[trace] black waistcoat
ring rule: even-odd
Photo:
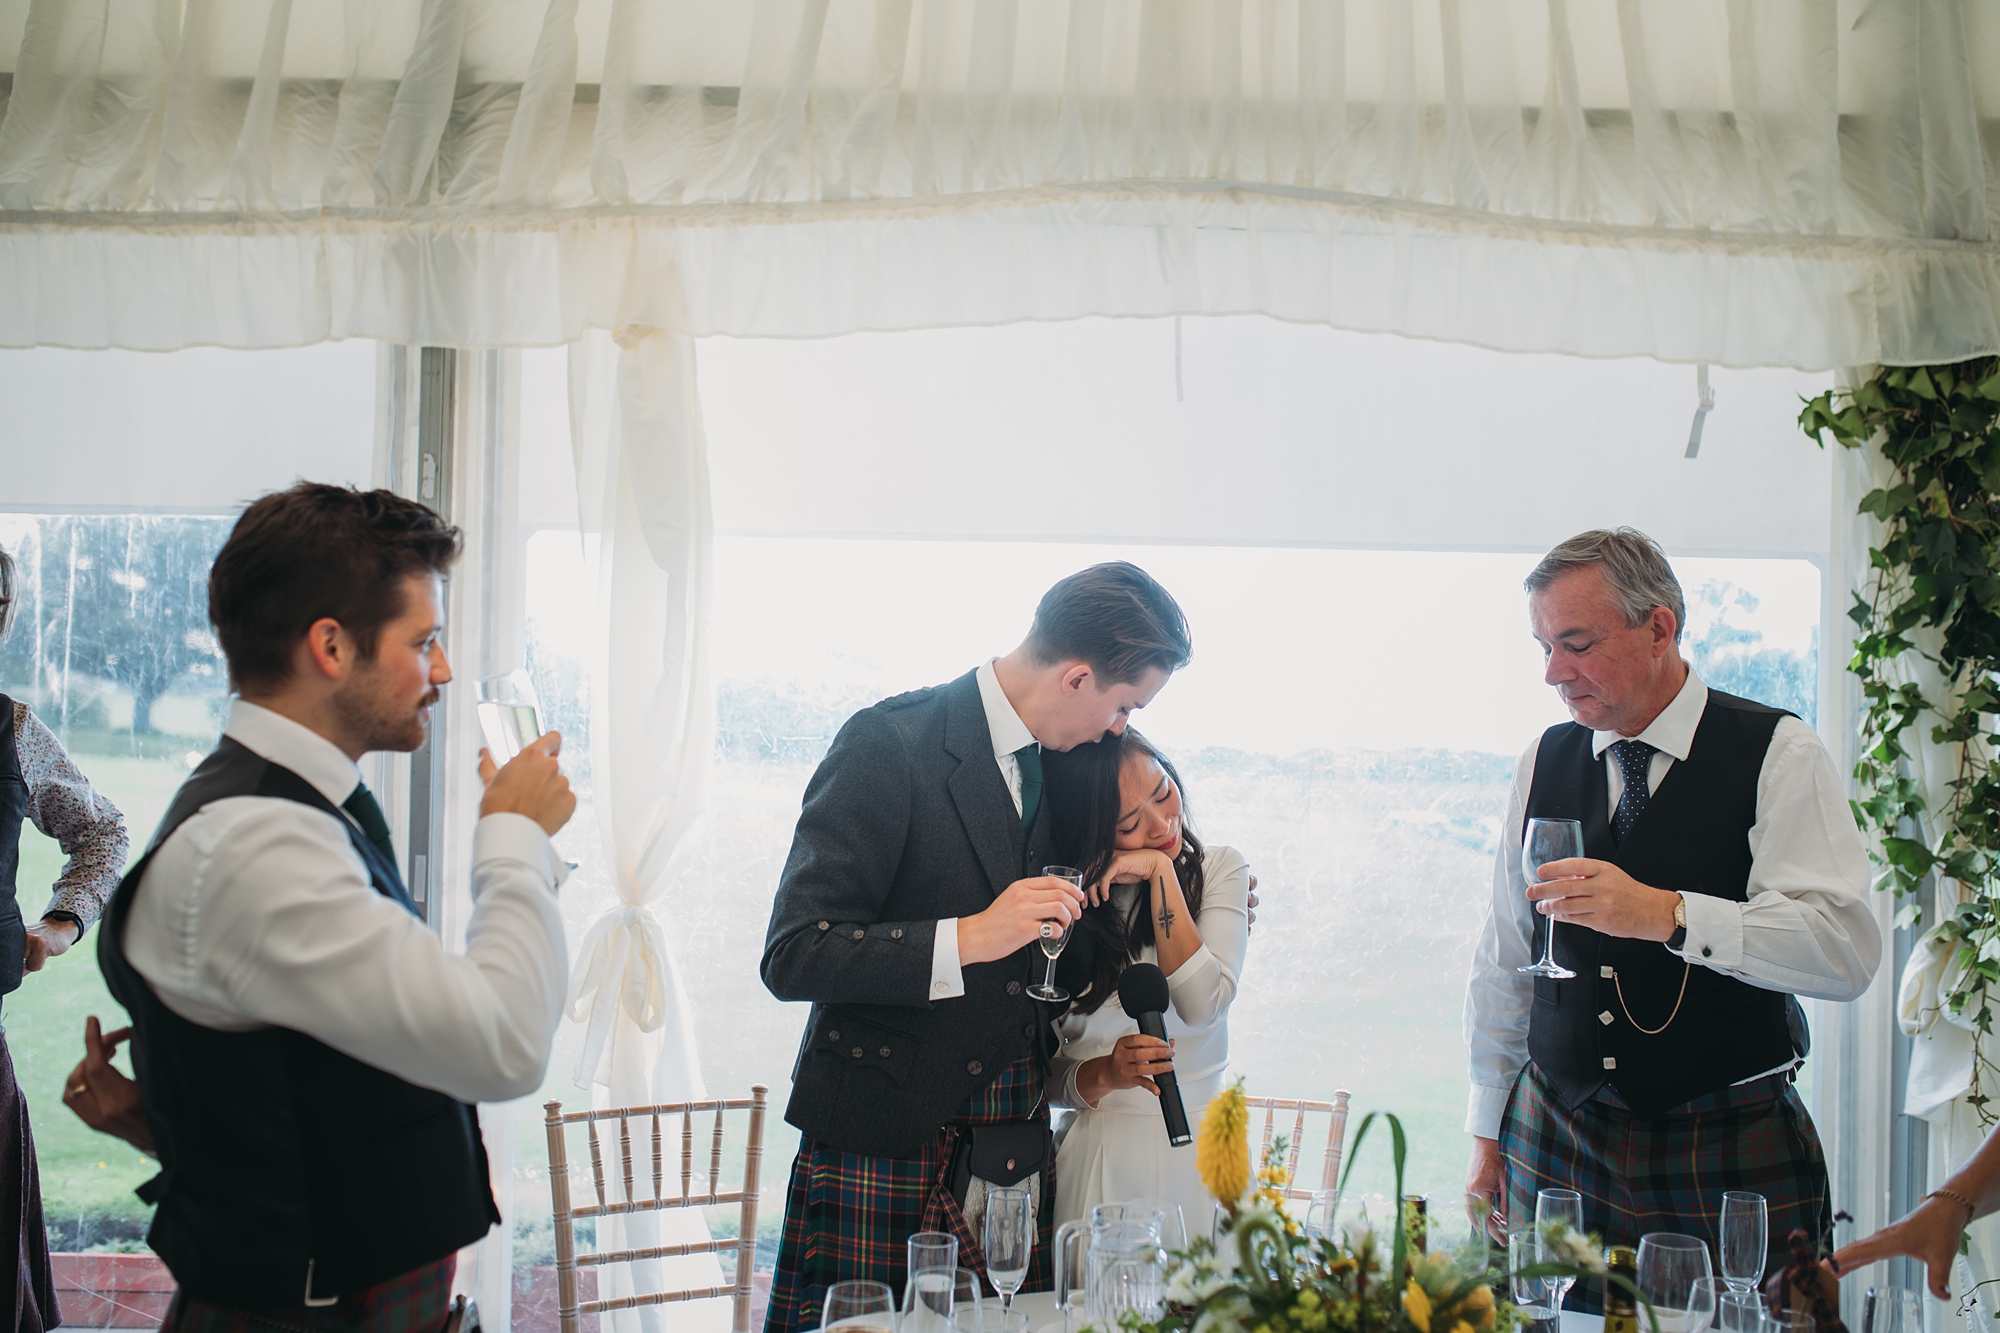
[[[473,1107],[351,1058],[304,1034],[276,1027],[231,1034],[189,1022],[167,1008],[126,960],[123,935],[131,904],[153,855],[171,833],[203,806],[226,797],[250,795],[295,800],[339,817],[378,892],[415,912],[395,868],[324,796],[299,776],[226,737],[180,788],[144,857],[126,874],[107,911],[98,957],[111,992],[131,1014],[133,1061],[163,1171],[139,1191],[158,1207],[147,1239],[185,1290],[205,1300],[242,1307],[300,1306],[309,1291],[315,1299],[351,1293],[443,1258],[484,1235],[500,1218],[489,1192],[487,1160]]]
[[[1657,942],[1613,938],[1576,924],[1561,924],[1555,933],[1554,957],[1578,975],[1565,981],[1536,976],[1529,1042],[1532,1057],[1572,1110],[1607,1083],[1643,1119],[1784,1064],[1794,1055],[1785,993],[1762,989],[1685,961]],[[1611,837],[1605,760],[1592,754],[1592,731],[1573,722],[1549,729],[1541,740],[1526,815],[1578,819],[1583,825],[1586,857],[1613,862],[1639,882],[1660,889],[1746,901],[1752,858],[1747,835],[1756,822],[1757,787],[1765,755],[1782,712],[1711,689],[1687,758],[1673,764],[1621,845]],[[1654,1036],[1640,1030],[1660,1027],[1675,1010],[1685,974],[1686,992],[1671,1023]],[[1535,947],[1538,956],[1549,921],[1537,913]]]
[[[14,721],[15,703],[0,693],[0,994],[11,993],[22,984],[25,948],[25,927],[17,900],[17,884],[20,834],[29,806],[29,795],[18,757]]]

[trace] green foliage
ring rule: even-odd
[[[1878,887],[1904,899],[1933,875],[1960,882],[1966,901],[1939,927],[1961,947],[1964,977],[1946,1002],[1953,1013],[1974,1015],[1978,1053],[1969,1100],[1991,1124],[1982,1075],[1993,1068],[1983,1040],[1992,1030],[1992,986],[2000,976],[2000,781],[1992,763],[1990,715],[2000,710],[2000,358],[1986,357],[1952,365],[1888,368],[1850,389],[1830,391],[1806,402],[1798,421],[1817,440],[1828,430],[1846,448],[1876,448],[1895,470],[1893,484],[1870,492],[1857,507],[1884,525],[1880,545],[1869,552],[1874,578],[1848,611],[1859,632],[1849,670],[1864,682],[1855,817],[1877,836]],[[1910,729],[1928,723],[1931,742],[1954,747],[1958,762],[1944,809],[1931,812],[1908,767]],[[1932,659],[1947,683],[1945,698],[1929,698],[1918,685],[1892,680],[1890,663],[1919,649],[1914,636],[1929,630],[1939,637]],[[1898,927],[1921,923],[1921,907],[1913,900],[1897,911]]]

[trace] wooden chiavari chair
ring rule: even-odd
[[[557,1100],[545,1104],[558,1288],[558,1316],[561,1333],[578,1333],[582,1315],[673,1302],[732,1297],[734,1333],[748,1333],[767,1087],[754,1084],[751,1099],[712,1100],[565,1113]],[[574,1239],[574,1220],[732,1204],[740,1205],[738,1234],[733,1238],[576,1255]],[[578,1269],[727,1251],[735,1251],[735,1280],[731,1285],[676,1290],[578,1302]],[[721,1189],[724,1113],[735,1110],[750,1111],[744,1173],[739,1191]],[[595,1204],[571,1206],[566,1126],[586,1124]],[[652,1197],[646,1198],[636,1184],[631,1122],[650,1120]],[[616,1199],[607,1193],[604,1154],[598,1125],[617,1121],[619,1167],[625,1189]],[[706,1189],[699,1189],[695,1171],[695,1118],[712,1115]],[[676,1118],[680,1120],[679,1193],[668,1190],[663,1140]]]
[[[1246,1105],[1252,1111],[1263,1110],[1262,1139],[1253,1159],[1253,1165],[1260,1166],[1275,1137],[1277,1113],[1284,1110],[1294,1113],[1286,1150],[1284,1198],[1309,1201],[1316,1190],[1338,1189],[1350,1095],[1347,1090],[1335,1090],[1332,1101],[1319,1101],[1246,1096]],[[1319,1184],[1300,1187],[1297,1174],[1306,1135],[1307,1115],[1328,1114],[1328,1131]]]

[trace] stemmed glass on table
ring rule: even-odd
[[[1514,1303],[1531,1321],[1540,1322],[1558,1317],[1562,1296],[1553,1277],[1526,1277],[1520,1275],[1523,1270],[1546,1260],[1540,1235],[1537,1231],[1524,1229],[1510,1234],[1508,1238],[1508,1268],[1514,1275],[1511,1279],[1511,1292]]]
[[[1045,980],[1027,987],[1027,994],[1041,1000],[1059,1002],[1071,999],[1067,991],[1055,985],[1056,962],[1063,951],[1074,928],[1074,922],[1067,928],[1059,927],[1055,922],[1046,921],[1042,924],[1039,945],[1047,960]],[[1083,875],[1079,870],[1065,866],[1045,866],[1042,873],[1047,876],[1065,880],[1080,890],[1083,886]]]
[[[1581,1194],[1575,1190],[1546,1189],[1538,1192],[1535,1222],[1538,1261],[1546,1263],[1564,1259],[1550,1248],[1547,1237],[1551,1227],[1559,1224],[1571,1232],[1579,1234],[1583,1233],[1583,1211]],[[1568,1291],[1575,1281],[1574,1277],[1557,1277],[1550,1279],[1552,1311],[1558,1314]]]
[[[1636,1279],[1640,1294],[1650,1303],[1659,1323],[1659,1333],[1702,1333],[1715,1314],[1715,1297],[1711,1287],[1697,1293],[1697,1282],[1713,1277],[1707,1246],[1700,1238],[1680,1234],[1655,1232],[1642,1236],[1638,1252]],[[1706,1296],[1705,1312],[1696,1304],[1698,1295]]]
[[[1732,1291],[1754,1291],[1763,1277],[1768,1255],[1768,1214],[1766,1198],[1748,1191],[1726,1191],[1723,1196],[1720,1221],[1719,1250],[1723,1279]]]
[[[1035,1236],[1034,1219],[1029,1190],[1018,1186],[991,1189],[987,1195],[982,1244],[986,1258],[987,1274],[1000,1296],[1003,1313],[1011,1310],[1011,1302],[1027,1276]]]
[[[831,1284],[822,1303],[821,1330],[838,1330],[842,1333],[892,1333],[897,1323],[893,1295],[886,1284],[877,1281],[849,1280]]]
[[[1523,840],[1522,874],[1529,887],[1542,883],[1538,877],[1540,867],[1550,862],[1582,857],[1585,851],[1580,820],[1532,818],[1526,821]],[[1554,918],[1545,921],[1543,954],[1535,963],[1517,968],[1518,972],[1558,979],[1574,977],[1575,973],[1553,960]]]

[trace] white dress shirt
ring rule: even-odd
[[[1818,999],[1849,1002],[1867,989],[1881,956],[1881,935],[1867,898],[1871,875],[1866,852],[1831,757],[1814,731],[1798,718],[1780,717],[1759,774],[1755,824],[1748,833],[1752,860],[1745,903],[1700,893],[1684,894],[1687,935],[1678,954],[1689,962],[1763,988]],[[1520,867],[1524,804],[1533,782],[1539,737],[1520,759],[1496,860],[1487,919],[1473,957],[1464,1016],[1472,1082],[1466,1132],[1496,1139],[1510,1090],[1526,1060],[1534,978],[1516,970],[1531,961],[1533,917]],[[1649,792],[1655,791],[1675,761],[1686,759],[1708,698],[1708,689],[1691,667],[1678,695],[1637,738],[1656,748],[1648,773]],[[1620,765],[1605,754],[1620,734],[1603,730],[1593,734],[1593,754],[1604,760],[1612,812],[1624,792]]]
[[[340,817],[282,798],[243,796],[213,801],[181,824],[154,855],[129,911],[124,940],[128,960],[168,1008],[191,1022],[231,1033],[272,1026],[299,1031],[371,1066],[467,1102],[506,1100],[532,1093],[542,1081],[566,992],[568,958],[554,890],[567,871],[540,825],[518,813],[486,816],[476,827],[471,887],[474,903],[464,954],[449,953],[424,922],[376,891]],[[232,706],[224,734],[303,779],[338,807],[361,782],[357,766],[329,740],[279,714],[239,699]]]
[[[998,681],[994,658],[977,668],[976,677],[997,763],[1018,817],[1022,811],[1022,771],[1015,751],[1038,742],[1011,704]],[[957,918],[939,919],[935,933],[930,997],[933,1001],[962,997],[965,991],[956,937]]]

